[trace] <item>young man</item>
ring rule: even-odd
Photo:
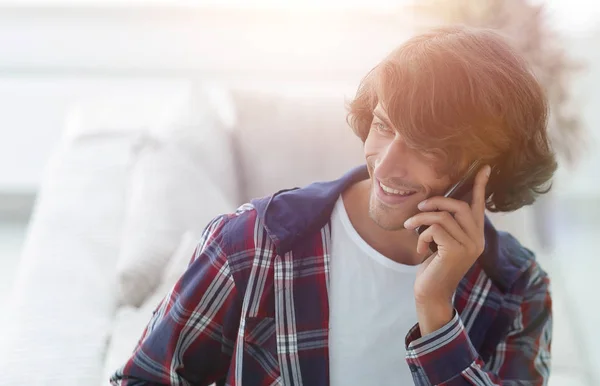
[[[242,206],[236,213],[220,216],[208,224],[189,268],[155,312],[133,356],[112,378],[114,385],[208,385],[214,382],[230,385],[447,385],[546,384],[549,375],[551,334],[551,302],[548,277],[535,261],[532,253],[507,234],[494,230],[483,211],[510,211],[532,203],[557,168],[546,134],[547,108],[544,93],[525,63],[501,37],[490,31],[449,26],[409,39],[366,76],[349,108],[349,123],[364,142],[366,164],[331,182],[317,183],[301,189],[285,190]],[[441,197],[475,160],[483,161],[468,201]],[[421,235],[414,231],[420,224],[429,226]],[[430,253],[431,242],[437,246],[437,252]]]

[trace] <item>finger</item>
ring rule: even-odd
[[[422,202],[418,205],[418,209],[425,211],[445,211],[453,214],[457,222],[473,241],[481,231],[474,219],[473,213],[468,203],[464,201],[456,199],[443,197],[444,196],[434,196]]]
[[[470,238],[454,217],[450,213],[445,211],[439,212],[425,212],[417,214],[407,220],[404,224],[407,229],[413,229],[421,225],[429,225],[438,224],[442,226],[449,235],[455,239],[461,244],[465,245],[472,242]]]
[[[471,208],[475,221],[479,228],[483,227],[485,212],[485,198],[486,186],[491,172],[491,168],[489,165],[485,165],[484,167],[480,169],[478,173],[474,182],[473,193]]]
[[[435,253],[423,254],[420,255],[424,257],[420,265],[421,265],[421,268],[419,269],[423,270],[426,269],[433,260],[437,254],[437,252],[433,252]],[[430,252],[429,250],[426,251]]]
[[[429,243],[434,242],[438,245],[438,251],[446,249],[446,250],[461,247],[457,240],[452,237],[441,225],[437,224],[433,224],[419,236],[417,243],[417,253],[421,254],[427,251],[429,247]]]

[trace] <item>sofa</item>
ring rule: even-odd
[[[251,198],[266,195],[281,189],[336,178],[350,168],[363,162],[360,140],[354,136],[345,121],[345,103],[350,89],[339,85],[311,87],[290,86],[268,89],[257,87],[229,87],[211,82],[195,80],[185,84],[174,95],[150,95],[135,92],[101,96],[81,101],[70,110],[61,142],[48,163],[27,233],[21,260],[9,306],[7,322],[0,330],[0,385],[107,385],[109,376],[130,354],[154,308],[185,269],[205,224],[219,213],[231,211]],[[508,229],[534,250],[539,247],[533,231],[535,221],[529,207],[507,216],[493,216],[500,228]]]

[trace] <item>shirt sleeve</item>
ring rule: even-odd
[[[205,229],[190,263],[186,271],[156,309],[131,357],[111,378],[111,384],[120,386],[163,385],[209,385],[224,378],[228,369],[238,328],[240,309],[240,303],[227,258],[222,247],[222,229],[227,217],[223,215],[213,220]]]
[[[439,329],[424,336],[420,335],[418,324],[411,329],[406,337],[407,361],[416,385],[444,385],[444,386],[521,384],[526,385],[547,385],[550,368],[550,354],[552,331],[552,302],[549,289],[549,279],[535,262],[530,270],[529,281],[517,314],[506,336],[496,347],[494,352],[485,363],[474,348],[456,309],[451,321]]]

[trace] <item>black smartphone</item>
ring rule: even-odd
[[[461,179],[448,189],[444,195],[444,197],[459,199],[471,203],[473,185],[477,173],[484,164],[479,160],[475,160],[469,167]],[[422,234],[429,226],[427,225],[421,225],[415,229],[418,235]],[[430,252],[437,252],[437,245],[435,242],[431,242],[429,246]]]

